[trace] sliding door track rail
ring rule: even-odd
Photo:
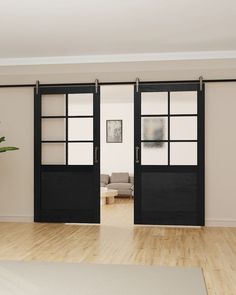
[[[185,80],[165,81],[139,81],[140,86],[141,85],[146,84],[144,85],[153,84],[175,84],[182,83],[180,84],[187,83],[199,83],[199,79],[195,80]],[[93,85],[94,83],[92,82],[90,83],[62,83],[44,84],[40,84],[39,88],[40,87],[57,87],[72,86],[70,87],[77,86],[83,86]],[[25,87],[26,88],[34,87],[37,85],[33,84],[0,84],[0,88],[21,88]],[[236,78],[234,79],[203,79],[202,82],[205,83],[219,83],[236,82]],[[134,85],[137,83],[133,81],[129,82],[99,82],[99,86],[106,85]]]

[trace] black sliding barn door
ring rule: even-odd
[[[134,196],[135,204],[135,224],[183,225],[204,225],[204,85],[200,88],[200,84],[160,84],[141,84],[135,91],[135,160],[135,192]]]
[[[35,222],[71,222],[100,223],[100,122],[100,88],[93,85],[87,86],[82,86],[54,87],[40,87],[35,90]]]

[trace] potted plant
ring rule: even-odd
[[[0,147],[0,153],[8,151],[18,150],[18,148],[16,147]],[[0,137],[0,143],[1,143],[5,141],[5,137]]]

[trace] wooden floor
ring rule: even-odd
[[[79,262],[114,264],[134,264],[176,266],[197,266],[203,268],[209,295],[236,295],[236,228],[166,228],[146,226],[132,226],[133,203],[131,199],[117,200],[115,205],[105,205],[102,214],[102,225],[35,224],[31,223],[0,223],[0,260],[25,260]]]

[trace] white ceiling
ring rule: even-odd
[[[220,58],[236,57],[236,0],[114,0],[4,0],[0,0],[0,65],[14,64],[61,63],[66,60],[68,63],[98,61],[113,61],[117,60],[121,61],[177,59],[183,59],[188,55],[190,59],[215,57]]]

